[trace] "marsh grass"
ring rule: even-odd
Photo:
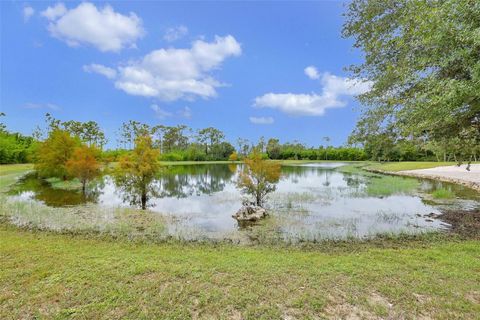
[[[410,193],[421,186],[418,179],[395,176],[384,175],[364,170],[371,167],[371,163],[356,163],[338,168],[338,170],[344,173],[363,177],[365,179],[357,182],[366,184],[366,195],[371,196],[387,196],[398,193]],[[350,193],[353,195],[361,195],[363,191],[357,190]]]
[[[420,184],[418,180],[412,178],[408,178],[393,176],[382,176],[373,178],[368,182],[366,191],[368,195],[373,196],[388,196],[394,194],[402,193],[407,194],[418,188]]]
[[[441,188],[433,191],[431,195],[432,195],[433,198],[438,199],[451,199],[455,198],[455,194],[452,190],[443,188]]]
[[[65,180],[58,178],[49,178],[45,180],[50,184],[50,188],[57,189],[69,190],[74,191],[81,190],[82,186],[80,181],[77,179]]]

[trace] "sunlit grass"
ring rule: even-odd
[[[0,191],[6,191],[7,187],[15,183],[18,179],[31,170],[33,170],[33,164],[14,164],[12,165],[0,165]]]
[[[385,171],[395,172],[409,170],[425,169],[438,167],[441,166],[448,166],[455,165],[455,162],[424,162],[419,161],[415,162],[395,162],[379,163],[373,164],[367,167],[367,169]]]
[[[419,181],[415,179],[411,178],[407,178],[392,176],[380,176],[382,177],[374,178],[370,179],[367,185],[367,194],[371,196],[386,196],[394,194],[403,193],[408,193],[414,190],[420,186]]]
[[[439,189],[437,189],[434,191],[432,193],[433,198],[440,199],[451,199],[455,197],[455,193],[449,189],[441,188]]]
[[[435,319],[474,319],[479,312],[478,295],[480,246],[477,241],[450,241],[440,237],[403,244],[401,238],[394,240],[383,239],[384,248],[352,242],[331,243],[322,249],[308,250],[257,247],[253,248],[224,245],[145,244],[71,236],[26,232],[0,224],[0,253],[2,257],[0,302],[0,318],[82,318],[93,319],[140,318],[183,319],[240,318],[249,319],[312,318],[346,317],[359,311],[365,318],[416,318],[420,309],[423,316]]]

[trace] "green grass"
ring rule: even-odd
[[[251,248],[220,245],[143,244],[23,231],[0,224],[0,254],[2,261],[0,272],[0,318],[110,319],[131,318],[191,319],[232,318],[259,319],[345,317],[356,315],[360,318],[388,317],[393,318],[416,318],[421,316],[439,319],[473,319],[479,314],[480,246],[477,240],[459,242],[442,238],[411,246],[405,245],[389,248],[342,249],[331,251],[306,250],[274,248]]]
[[[455,193],[449,189],[441,188],[432,192],[432,194],[433,198],[440,199],[451,199],[455,197]]]
[[[14,183],[19,178],[29,171],[34,169],[32,164],[14,164],[12,165],[0,165],[0,192],[5,190],[8,186]]]
[[[446,166],[455,165],[455,162],[390,162],[386,163],[379,163],[373,164],[367,167],[367,169],[374,170],[395,172],[407,170],[425,169],[437,167],[442,166]]]
[[[419,181],[415,179],[411,178],[406,178],[394,176],[381,176],[372,178],[367,185],[367,194],[371,196],[387,196],[396,193],[407,193],[414,190],[419,187]]]
[[[58,178],[53,177],[55,178],[50,178],[46,179],[50,184],[53,189],[74,190],[80,190],[82,186],[81,182],[77,179],[65,180]]]

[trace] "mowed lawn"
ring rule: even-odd
[[[291,248],[242,247],[238,246],[205,244],[146,244],[37,232],[24,231],[0,223],[0,319],[54,318],[59,319],[191,319],[305,319],[357,317],[361,319],[396,318],[475,319],[480,313],[480,243],[474,240],[464,241],[447,240],[444,236],[435,241],[414,242],[382,248],[359,245],[303,250]]]
[[[433,168],[441,166],[452,166],[458,164],[455,162],[424,162],[418,161],[414,162],[410,162],[395,162],[375,163],[365,168],[369,169],[378,170],[389,172],[395,172],[409,170],[426,169]]]

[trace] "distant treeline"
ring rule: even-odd
[[[23,135],[19,133],[12,133],[5,131],[3,127],[0,133],[0,164],[6,164],[25,163],[32,162],[32,155],[34,154],[35,148],[37,144],[35,139],[31,137]]]
[[[53,130],[60,129],[89,146],[96,146],[101,150],[100,155],[102,161],[109,162],[117,161],[119,157],[130,152],[137,136],[148,135],[152,138],[153,146],[160,151],[160,160],[167,161],[198,161],[241,160],[255,149],[259,151],[265,159],[294,160],[335,160],[352,161],[373,160],[384,161],[455,160],[454,144],[451,149],[439,148],[431,144],[405,140],[394,142],[388,139],[379,139],[373,144],[366,144],[364,148],[345,146],[338,147],[328,146],[329,137],[322,138],[324,145],[317,147],[310,147],[298,142],[280,143],[279,139],[272,138],[267,140],[262,137],[259,141],[253,142],[241,138],[236,141],[235,145],[227,141],[223,132],[213,127],[206,128],[195,131],[183,125],[173,126],[151,126],[135,121],[129,121],[123,124],[117,134],[117,149],[102,150],[107,141],[103,132],[96,122],[60,121],[47,114],[46,119],[46,128],[42,129],[37,127],[31,137],[16,133],[9,132],[2,123],[0,129],[0,164],[33,162],[35,157],[35,151],[47,138]]]

